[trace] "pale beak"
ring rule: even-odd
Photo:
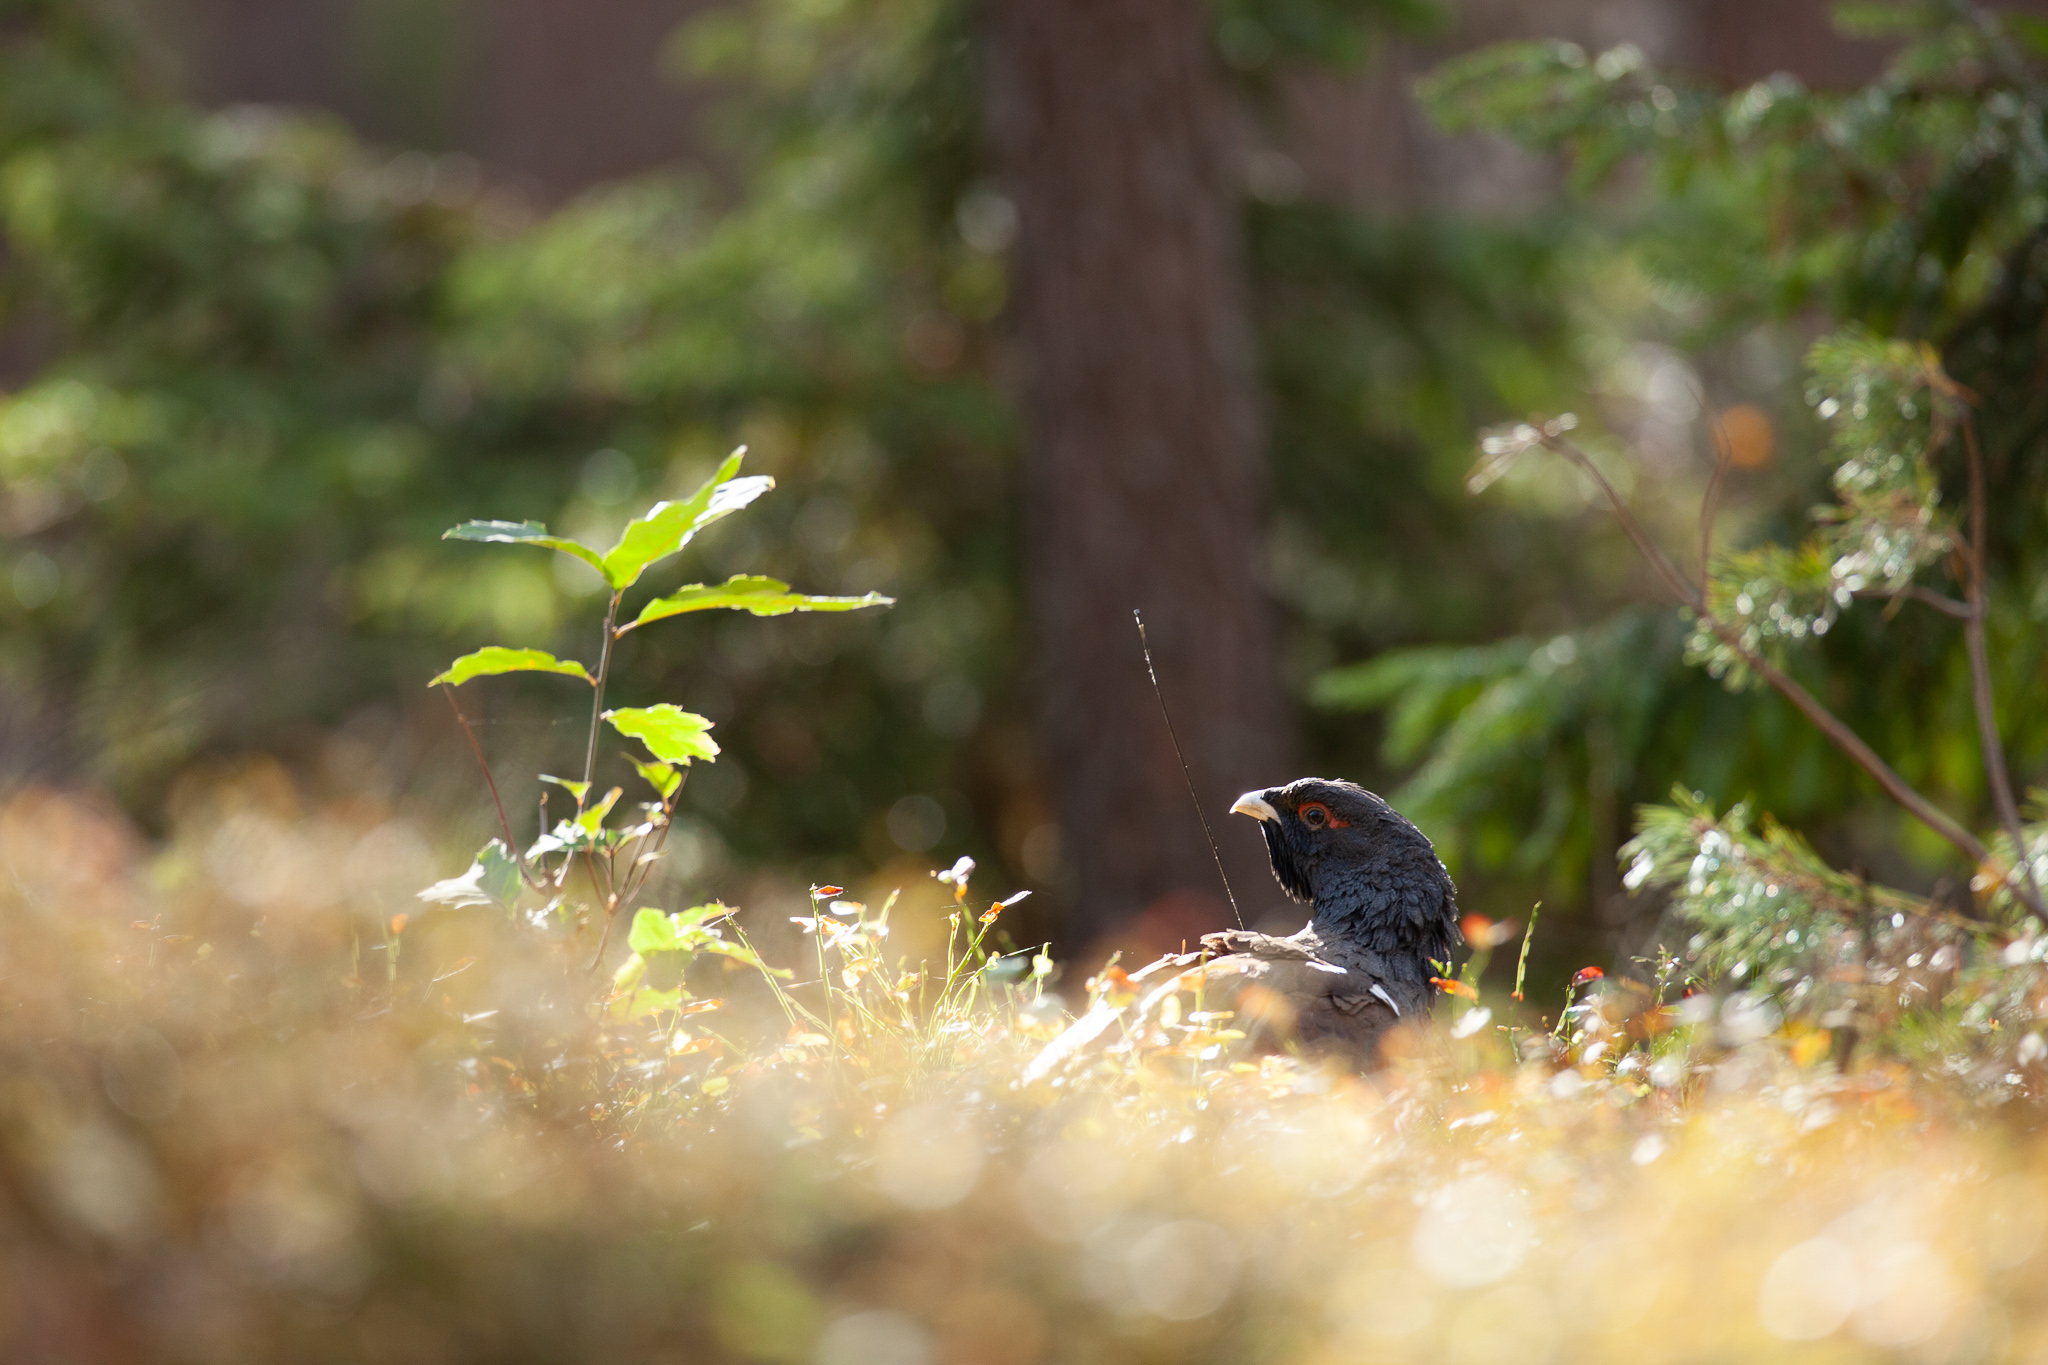
[[[1279,820],[1279,812],[1257,791],[1250,791],[1240,796],[1230,809],[1232,813],[1245,815],[1261,822]]]

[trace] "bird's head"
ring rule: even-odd
[[[1455,889],[1426,835],[1377,795],[1351,782],[1305,777],[1283,786],[1244,793],[1231,810],[1259,821],[1276,878],[1291,899],[1313,902],[1316,920],[1350,928],[1411,926],[1433,943],[1455,934]]]

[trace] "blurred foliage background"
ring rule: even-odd
[[[739,0],[731,5],[0,1],[0,1324],[7,1358],[54,1362],[729,1360],[854,1365],[1071,1360],[2032,1360],[2047,1350],[2048,1170],[2035,1129],[2048,1076],[2048,937],[2021,904],[2010,825],[2048,881],[2043,317],[2048,315],[2048,27],[1953,5],[1820,5],[1227,0],[1190,10],[1229,108],[1221,157],[1268,480],[1252,577],[1277,618],[1275,734],[1311,769],[1384,789],[1433,836],[1458,877],[1470,948],[1435,1023],[1393,1035],[1373,1076],[1258,1055],[1191,984],[1037,1071],[1070,996],[1116,999],[1100,950],[1187,923],[1085,924],[1034,677],[1021,256],[1031,220],[992,153],[991,0]],[[772,572],[813,593],[889,593],[885,613],[677,621],[622,641],[607,699],[704,711],[724,752],[691,768],[650,904],[612,934],[561,856],[551,885],[474,852],[499,823],[435,671],[486,642],[593,658],[601,586],[569,558],[436,539],[459,520],[529,518],[599,544],[654,499],[695,488],[737,442],[781,488],[689,547],[682,578]],[[561,678],[517,675],[455,694],[526,836],[534,772],[576,773],[588,723]],[[1769,663],[1805,685],[1986,849],[1975,863],[1897,807],[1759,675]],[[1647,567],[1585,469],[1600,470],[1730,633],[1697,630]],[[2024,808],[2002,819],[1972,704],[1985,688]],[[1988,532],[1971,531],[1966,431],[1981,444]],[[1570,411],[1577,467],[1522,422]],[[1169,697],[1203,685],[1163,647]],[[637,781],[607,741],[598,783]],[[1219,736],[1184,727],[1199,775]]]
[[[181,31],[178,10],[10,0],[0,37],[0,463],[8,536],[0,758],[11,775],[102,785],[155,830],[179,773],[258,751],[315,776],[350,754],[471,848],[492,825],[453,718],[418,685],[451,654],[488,638],[579,653],[570,625],[595,586],[534,556],[480,556],[434,539],[462,517],[533,518],[600,539],[652,496],[693,486],[733,442],[785,487],[755,518],[704,540],[700,576],[773,568],[805,590],[897,596],[886,617],[695,624],[622,651],[618,696],[679,699],[718,720],[728,756],[687,788],[677,867],[702,890],[743,902],[971,851],[1015,882],[1060,889],[1061,833],[1030,721],[1006,311],[1017,220],[984,148],[985,72],[976,8],[950,0],[824,5],[774,0],[704,10],[641,55],[689,93],[683,159],[632,175],[558,176],[554,188],[459,153],[454,101],[486,60],[447,6],[422,37],[368,6],[351,23],[392,144],[305,109],[206,106],[153,35]],[[1476,428],[1539,410],[1580,409],[1626,466],[1642,516],[1683,547],[1714,456],[1704,404],[1741,443],[1721,503],[1723,545],[1796,532],[1826,476],[1799,362],[1811,337],[1848,322],[1934,341],[1979,392],[1997,496],[1993,634],[2018,778],[2038,777],[2048,734],[2024,699],[2041,681],[2040,463],[2022,458],[2038,428],[2035,130],[1931,41],[1896,57],[1913,15],[1863,16],[1860,47],[1793,25],[1781,53],[1743,53],[1708,23],[1573,10],[1541,30],[1641,28],[1640,44],[1497,48],[1438,74],[1424,91],[1445,138],[1405,103],[1406,72],[1529,18],[1332,1],[1215,6],[1213,42],[1239,99],[1245,262],[1274,489],[1264,586],[1283,612],[1282,676],[1303,713],[1302,766],[1387,787],[1439,842],[1472,907],[1505,915],[1542,896],[1559,937],[1538,947],[1540,968],[1643,947],[1659,902],[1624,895],[1613,861],[1637,806],[1682,783],[1716,805],[1745,797],[1806,829],[1830,857],[1925,891],[1956,872],[1775,696],[1731,692],[1683,661],[1685,629],[1574,475],[1525,467],[1482,499],[1463,490]],[[1964,812],[1986,809],[1952,622],[1861,612],[1795,665],[1910,778]],[[542,679],[464,698],[500,771],[567,770],[582,724]],[[1782,75],[1734,88],[1656,72],[1642,44],[1730,71],[1772,60],[1876,81],[1831,94]],[[1071,941],[1057,893],[1020,912],[1018,934]]]

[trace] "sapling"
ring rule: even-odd
[[[522,854],[500,802],[497,806],[503,837],[486,843],[465,875],[441,882],[419,894],[427,901],[460,905],[494,904],[512,912],[525,888],[545,897],[544,917],[564,911],[570,870],[580,862],[605,922],[592,969],[601,963],[614,921],[639,896],[661,855],[688,767],[719,755],[710,719],[670,703],[606,709],[614,645],[630,631],[666,619],[707,610],[741,610],[761,617],[800,612],[842,612],[892,604],[893,599],[871,592],[857,597],[801,594],[776,578],[737,574],[721,584],[690,584],[646,601],[629,621],[620,619],[623,602],[649,569],[680,552],[707,526],[746,507],[775,486],[771,476],[740,476],[744,446],[729,455],[711,478],[686,499],[659,502],[628,524],[613,547],[605,552],[550,532],[540,522],[468,521],[444,533],[444,539],[541,547],[577,559],[600,573],[608,590],[596,667],[536,649],[488,645],[457,659],[428,685],[453,689],[481,677],[515,673],[553,674],[576,679],[592,690],[583,772],[577,780],[542,774],[538,781],[568,793],[576,812],[549,827],[547,792],[540,792],[540,835]],[[646,751],[631,761],[659,800],[630,804],[631,817],[611,824],[623,793],[619,787],[593,795],[600,734],[606,725]],[[718,915],[701,906],[689,927],[708,931]]]

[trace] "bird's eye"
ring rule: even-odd
[[[1322,828],[1330,817],[1327,808],[1319,803],[1310,803],[1302,806],[1299,811],[1300,819],[1313,828]]]

